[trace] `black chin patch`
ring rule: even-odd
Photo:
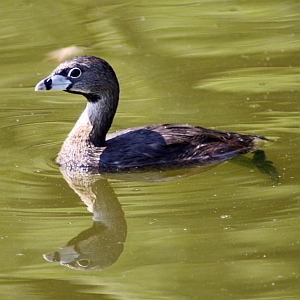
[[[45,83],[46,90],[48,90],[52,89],[52,79],[50,78],[48,78],[44,80],[44,85]]]
[[[73,92],[69,90],[73,87],[73,84],[72,83],[64,90],[70,93],[71,93]],[[78,94],[80,94],[79,92]]]

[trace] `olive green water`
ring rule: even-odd
[[[0,299],[249,299],[300,299],[300,231],[299,94],[300,6],[298,1],[167,1],[97,1],[17,1],[1,1],[0,17],[0,93],[1,139],[0,198],[1,230]],[[38,81],[50,73],[71,46],[74,54],[90,54],[104,57],[114,68],[121,84],[121,100],[112,130],[152,123],[174,122],[213,127],[224,130],[265,135],[273,140],[264,149],[267,157],[278,170],[279,183],[251,165],[240,161],[225,163],[214,168],[164,173],[139,174],[125,177],[110,176],[106,179],[90,178],[67,183],[53,160],[63,141],[85,104],[83,97],[62,93],[34,93],[33,88]],[[43,255],[61,247],[82,232],[76,250],[88,253],[77,265],[88,269],[90,251],[99,259],[96,270],[82,271],[46,261]],[[105,236],[105,247],[100,247],[103,227],[97,225],[98,213],[111,232]],[[94,217],[86,208],[93,199],[100,199]]]

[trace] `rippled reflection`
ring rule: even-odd
[[[83,202],[87,205],[88,209],[93,215],[93,223],[91,227],[83,231],[69,241],[63,246],[55,250],[44,255],[45,259],[51,262],[58,262],[63,265],[76,269],[102,269],[108,267],[116,261],[122,252],[127,232],[127,227],[124,213],[118,200],[113,190],[110,186],[107,180],[98,176],[88,175],[81,173],[72,173],[61,167],[61,172],[71,188],[77,193]]]
[[[123,250],[127,232],[127,227],[124,213],[116,195],[106,179],[97,174],[81,173],[75,172],[67,168],[61,167],[60,169],[64,178],[70,186],[86,205],[88,209],[93,215],[93,223],[91,227],[83,231],[59,248],[44,255],[45,259],[50,262],[57,262],[63,265],[77,270],[98,269],[103,269],[115,263]],[[278,182],[278,174],[271,162],[267,160],[264,151],[256,150],[252,159],[245,157],[236,160],[237,163],[252,167],[254,166],[271,178],[273,182]],[[143,173],[131,174],[119,174],[123,179],[127,177],[152,180],[171,180],[175,178],[170,176],[173,172],[160,176],[166,172],[159,172],[151,171],[152,177],[147,173],[147,177],[143,177]],[[182,175],[191,173],[194,169],[184,169]]]

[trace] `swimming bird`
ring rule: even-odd
[[[208,129],[202,127],[179,124],[166,124],[150,125],[125,129],[108,134],[110,128],[117,109],[119,98],[119,84],[115,73],[111,66],[103,59],[93,56],[77,56],[62,63],[46,78],[40,81],[35,87],[35,91],[54,90],[60,90],[70,93],[83,95],[87,100],[87,105],[63,144],[56,161],[59,165],[72,168],[87,169],[96,169],[109,172],[148,168],[176,168],[189,166],[214,164],[229,160],[255,150],[268,140],[262,136],[241,134]]]

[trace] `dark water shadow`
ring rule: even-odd
[[[241,165],[245,167],[251,168],[255,167],[256,168],[262,173],[269,177],[273,183],[274,184],[278,184],[279,182],[279,176],[278,172],[273,164],[273,162],[268,160],[264,151],[262,150],[255,150],[252,158],[242,156],[231,161],[233,162],[233,163]]]

